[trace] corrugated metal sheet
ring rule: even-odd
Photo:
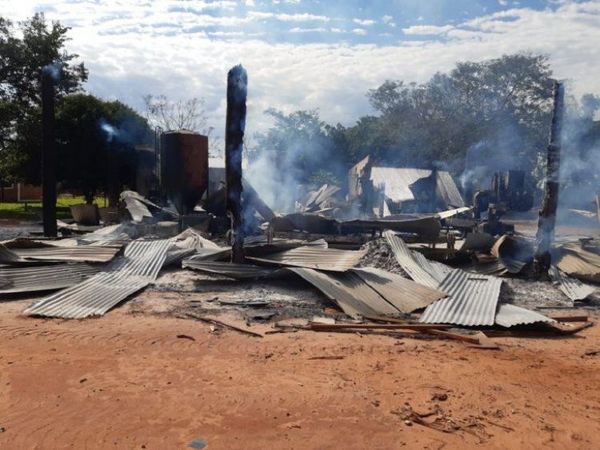
[[[123,191],[120,196],[120,199],[125,202],[127,209],[135,222],[142,222],[144,217],[153,217],[146,204],[159,208],[159,207],[146,199],[138,193],[134,191]]]
[[[27,262],[13,251],[7,248],[4,244],[0,244],[0,263],[7,264],[13,264],[22,263]]]
[[[437,171],[436,185],[437,193],[440,197],[448,206],[452,206],[457,208],[466,206],[465,205],[464,201],[450,173],[446,171]]]
[[[398,315],[399,311],[390,304],[371,288],[356,274],[351,272],[343,273],[328,273],[306,268],[290,268],[290,270],[297,274],[322,292],[330,299],[336,302],[344,312],[351,317],[358,318],[362,316],[389,315]]]
[[[0,293],[2,294],[53,290],[65,288],[81,282],[87,278],[98,272],[99,268],[84,264],[59,264],[47,266],[37,266],[0,268]]]
[[[471,274],[455,268],[440,284],[439,289],[447,293],[449,297],[438,301],[428,306],[420,320],[425,323],[446,323],[469,326],[493,325],[495,321],[496,310],[502,282],[499,278]]]
[[[550,278],[557,283],[560,290],[573,301],[579,301],[587,298],[596,292],[597,288],[593,286],[584,283],[563,273],[553,265],[549,271]]]
[[[367,267],[353,270],[361,279],[377,292],[397,309],[404,313],[409,313],[424,308],[433,302],[447,296],[443,292],[429,288],[395,274],[376,268]]]
[[[13,249],[12,252],[18,255],[22,260],[29,261],[54,261],[77,262],[93,262],[106,263],[113,259],[121,249],[121,245],[101,246],[96,246],[82,245],[73,247],[64,247],[56,246],[33,248],[23,248]]]
[[[414,194],[410,188],[411,185],[421,179],[431,175],[431,170],[408,168],[372,167],[370,178],[373,183],[373,186],[379,189],[383,189],[384,195],[391,200],[396,203],[415,200]]]
[[[462,267],[464,271],[485,275],[503,276],[509,273],[504,265],[498,261],[491,261],[489,262],[480,263],[478,262],[474,263],[467,266]]]
[[[557,259],[556,265],[560,270],[568,275],[582,280],[600,283],[600,255],[581,248],[580,244],[572,243],[563,246]]]
[[[342,233],[349,233],[356,232],[357,229],[362,229],[368,231],[375,229],[384,230],[391,230],[409,233],[414,233],[425,238],[437,238],[441,229],[441,223],[439,218],[434,216],[423,216],[394,215],[378,219],[369,219],[371,220],[362,219],[343,221],[340,225]]]
[[[284,266],[301,267],[330,271],[344,272],[357,265],[360,260],[364,255],[366,251],[352,251],[304,246],[282,252],[276,253],[262,257],[248,257],[247,259],[260,262]]]
[[[510,304],[502,303],[499,307],[495,320],[496,324],[505,327],[510,327],[518,325],[524,325],[545,322],[554,322],[554,320],[536,312]]]
[[[455,216],[459,214],[462,214],[472,210],[472,208],[470,207],[459,207],[461,208],[452,209],[445,211],[439,212],[435,215],[441,219],[446,219]]]
[[[403,240],[392,232],[388,230],[383,233],[392,250],[397,261],[405,272],[416,282],[428,287],[435,289],[438,289],[439,281],[426,270],[422,266],[415,258],[410,250]]]
[[[452,268],[444,264],[434,261],[428,259],[421,253],[417,251],[412,251],[412,255],[416,262],[439,283],[452,271]]]
[[[167,251],[173,245],[173,240],[157,240],[151,241],[135,240],[126,247],[123,257],[112,262],[106,270],[93,276],[85,281],[43,299],[27,308],[23,314],[67,318],[82,318],[93,316],[102,315],[132,294],[147,286],[151,282],[155,280],[166,259]]]
[[[230,259],[231,255],[231,248],[221,248],[217,249],[211,248],[205,248],[201,249],[197,249],[195,254],[186,259],[192,261],[220,261]]]
[[[491,250],[491,254],[497,257],[500,263],[506,268],[508,272],[515,274],[521,272],[525,265],[533,260],[534,249],[531,243],[522,238],[518,238],[513,236],[503,235],[494,243]]]
[[[288,273],[285,269],[279,269],[248,264],[238,264],[226,262],[206,261],[202,261],[195,259],[188,259],[182,262],[182,268],[188,268],[205,272],[218,275],[225,276],[236,279],[254,279],[278,276]]]

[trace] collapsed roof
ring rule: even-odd
[[[410,205],[422,212],[426,209],[433,213],[436,209],[447,209],[465,206],[465,203],[450,173],[442,170],[437,170],[375,166],[371,163],[368,156],[350,169],[348,177],[349,185],[349,198],[366,200],[370,203],[376,202],[377,194],[383,194],[385,203],[383,207],[384,211],[381,215],[387,215],[391,212],[398,212]]]

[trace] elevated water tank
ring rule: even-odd
[[[189,214],[206,191],[208,183],[208,137],[200,134],[184,130],[164,132],[161,136],[161,154],[160,158],[161,176],[161,186],[164,195],[172,201],[181,214]]]

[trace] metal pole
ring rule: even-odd
[[[227,197],[226,204],[227,213],[231,221],[232,262],[239,263],[244,261],[243,241],[244,237],[244,228],[241,199],[242,193],[242,162],[243,140],[246,117],[247,77],[246,69],[239,65],[234,67],[228,72],[227,91],[227,106],[226,119],[225,142],[226,188]]]
[[[544,199],[539,213],[538,228],[536,238],[537,245],[534,262],[534,269],[538,277],[547,277],[551,262],[550,250],[554,238],[556,215],[558,205],[559,185],[561,138],[561,130],[564,112],[564,87],[559,81],[554,81],[553,90],[554,104],[547,156],[546,178]]]
[[[51,70],[45,67],[42,71],[41,79],[42,101],[42,184],[43,227],[44,235],[48,237],[56,237],[57,233],[56,214],[56,202],[57,198],[56,187],[56,153],[55,130],[55,117],[54,104],[55,100],[54,81]]]

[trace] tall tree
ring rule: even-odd
[[[78,55],[70,53],[63,48],[68,40],[68,28],[57,22],[48,23],[42,13],[38,13],[29,19],[19,23],[17,27],[10,21],[0,17],[0,177],[11,175],[15,178],[35,182],[39,181],[40,174],[41,94],[40,84],[42,68],[50,66],[55,76],[57,98],[79,90],[83,82],[87,80],[87,71],[83,63],[76,61]]]
[[[124,186],[134,187],[135,182],[135,169],[139,162],[139,153],[134,149],[137,144],[150,144],[152,140],[152,133],[145,119],[128,106],[118,101],[109,102],[101,100],[91,95],[76,94],[63,97],[57,106],[57,132],[59,163],[58,178],[65,188],[80,190],[89,202],[98,192],[117,191]]]

